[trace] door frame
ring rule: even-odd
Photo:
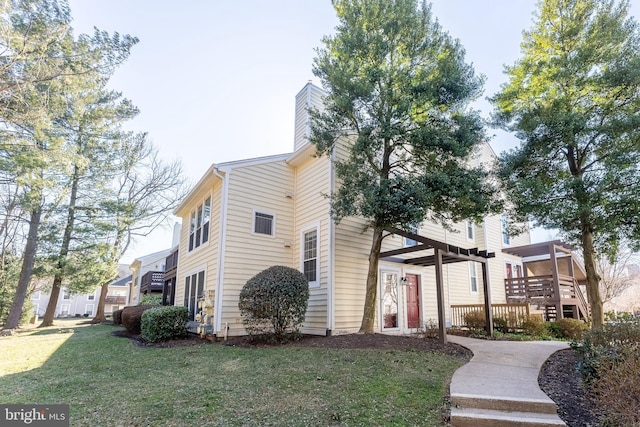
[[[401,281],[402,275],[402,271],[398,269],[381,266],[378,271],[378,285],[379,289],[378,296],[378,312],[379,332],[402,332],[404,323],[404,313],[406,308],[405,293]],[[386,273],[396,275],[397,298],[403,300],[401,304],[398,300],[397,309],[397,317],[396,321],[398,326],[394,328],[384,328],[384,315],[383,302],[382,298],[384,293],[383,275]]]
[[[418,305],[419,315],[419,330],[424,324],[424,300],[423,296],[424,280],[424,276],[423,271],[415,269],[403,269],[402,274],[404,278],[407,274],[416,275],[418,278],[418,297],[419,301]],[[413,331],[417,328],[408,328],[407,323],[408,323],[407,316],[405,315],[405,319],[403,325],[403,330],[407,332]],[[406,294],[403,299],[403,310],[405,314],[409,311],[407,311]]]

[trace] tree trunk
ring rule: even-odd
[[[63,279],[65,274],[64,269],[65,264],[68,254],[75,221],[75,214],[79,180],[79,167],[75,165],[72,177],[71,188],[68,211],[67,216],[67,220],[59,253],[56,271],[54,277],[51,296],[48,303],[42,322],[38,328],[52,326],[58,298]]]
[[[42,208],[38,207],[31,211],[29,225],[27,240],[25,247],[20,275],[13,302],[3,329],[15,329],[18,327],[24,303],[27,295],[28,287],[31,277],[37,246],[37,236],[40,225],[42,213]]]
[[[584,262],[587,278],[587,285],[586,285],[588,300],[591,308],[592,324],[592,329],[601,329],[604,323],[604,318],[603,303],[600,295],[599,288],[600,277],[597,273],[596,266],[596,259],[593,244],[593,235],[590,229],[587,225],[583,224],[581,237],[582,241]]]
[[[97,308],[96,314],[90,323],[102,323],[106,321],[105,310],[105,304],[106,298],[108,291],[108,283],[106,283],[101,286],[101,290]]]
[[[365,302],[361,326],[359,332],[362,333],[374,333],[374,324],[376,309],[376,305],[378,282],[378,273],[379,255],[381,250],[381,246],[383,238],[383,232],[382,228],[374,227],[372,243],[369,258],[369,265],[366,286]]]

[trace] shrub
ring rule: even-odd
[[[548,331],[551,335],[552,336],[559,339],[564,337],[560,327],[557,322],[547,322],[546,326]]]
[[[495,331],[498,331],[502,333],[508,333],[509,331],[509,321],[507,318],[500,316],[493,318],[493,327]]]
[[[187,335],[186,325],[188,318],[188,311],[187,307],[179,306],[159,306],[147,310],[142,313],[141,322],[141,335],[144,340],[151,342],[158,342],[183,337]]]
[[[142,313],[147,310],[151,308],[158,307],[154,305],[139,305],[135,306],[125,307],[122,311],[121,317],[122,323],[129,333],[137,335],[141,333],[141,321]]]
[[[536,337],[545,335],[547,329],[544,320],[539,316],[526,316],[523,321],[521,326],[524,333]]]
[[[253,337],[271,335],[278,340],[284,340],[289,332],[297,334],[301,325],[304,321],[309,297],[308,283],[304,275],[297,270],[284,266],[273,266],[257,274],[246,283],[241,291],[239,299],[239,307],[247,333]]]
[[[563,318],[558,321],[557,324],[560,333],[560,337],[569,339],[573,340],[577,340],[581,339],[583,334],[588,328],[588,326],[585,322],[578,319],[570,318]]]
[[[162,302],[162,294],[154,293],[152,294],[143,294],[138,305],[160,305]]]
[[[122,323],[122,309],[118,310],[117,310],[112,313],[113,319],[113,324],[116,325],[121,325]]]
[[[464,315],[464,320],[465,324],[468,328],[476,331],[484,329],[486,326],[486,322],[485,315],[484,311],[476,311],[478,310],[469,312]]]

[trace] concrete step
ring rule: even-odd
[[[543,414],[527,412],[514,412],[484,409],[470,408],[459,408],[451,407],[451,425],[457,427],[550,427],[567,426],[556,414]]]
[[[557,414],[557,409],[556,404],[550,399],[521,398],[517,397],[496,397],[470,394],[452,393],[451,398],[452,407],[467,408],[484,409],[500,411],[521,412],[526,412],[546,414]]]

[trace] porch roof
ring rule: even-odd
[[[385,261],[421,266],[436,266],[436,261],[435,248],[440,251],[442,259],[442,264],[446,264],[470,261],[486,263],[487,259],[495,257],[495,253],[475,248],[467,249],[459,247],[396,228],[388,227],[384,231],[408,238],[417,242],[418,244],[399,249],[381,252],[379,259]],[[398,257],[398,255],[409,254],[432,249],[434,253],[422,256],[406,258]]]
[[[523,258],[536,256],[549,255],[552,247],[557,251],[567,254],[571,253],[573,248],[572,246],[560,240],[556,240],[545,242],[520,246],[503,248],[502,251],[505,253]]]

